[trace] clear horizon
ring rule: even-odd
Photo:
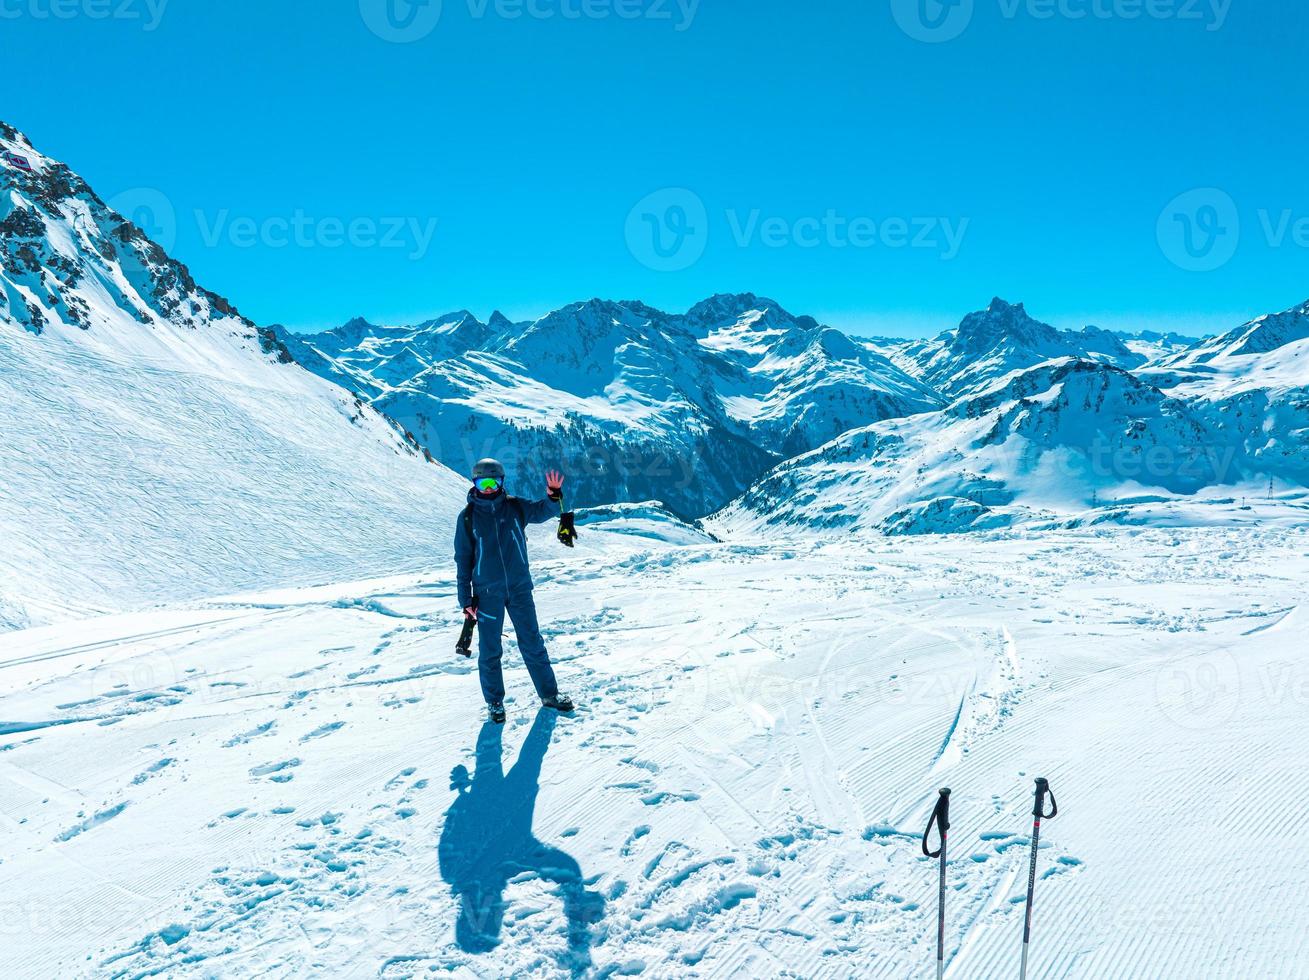
[[[1111,0],[921,0],[806,11],[772,0],[741,11],[697,0],[359,0],[329,8],[233,2],[203,9],[157,0],[103,6],[95,0],[20,0],[3,10],[9,77],[3,117],[144,227],[206,287],[224,295],[255,322],[319,331],[360,315],[376,323],[413,323],[459,308],[527,320],[585,297],[634,298],[676,312],[713,293],[753,291],[856,335],[931,336],[1000,295],[1057,327],[1214,334],[1309,296],[1309,207],[1301,167],[1309,138],[1294,111],[1309,91],[1291,53],[1309,18],[1304,7]],[[53,45],[79,72],[63,71],[48,58]]]

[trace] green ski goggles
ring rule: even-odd
[[[502,488],[502,480],[488,477],[475,481],[475,487],[480,491],[486,493],[494,492]]]

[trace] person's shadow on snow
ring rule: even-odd
[[[532,875],[559,884],[568,925],[569,966],[576,972],[590,967],[590,927],[604,916],[603,896],[585,889],[579,864],[569,855],[536,839],[531,831],[541,769],[558,715],[553,709],[540,709],[513,768],[505,775],[502,760],[502,725],[486,722],[477,740],[475,775],[471,779],[464,765],[453,768],[450,787],[458,793],[446,815],[438,850],[440,873],[461,903],[455,930],[457,946],[468,952],[481,953],[494,949],[499,943],[505,908],[503,893],[508,881],[521,875]]]

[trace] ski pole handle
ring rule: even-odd
[[[922,846],[923,854],[930,858],[939,857],[943,848],[947,832],[949,828],[949,804],[951,792],[949,788],[944,788],[939,791],[938,799],[923,835]],[[928,849],[928,841],[934,824],[936,826],[943,846],[934,851]]]
[[[1051,819],[1057,816],[1057,802],[1051,790],[1047,779],[1038,776],[1035,781],[1035,800],[1033,815],[1039,819]],[[1049,813],[1044,812],[1045,808],[1045,798],[1049,795],[1051,808]]]

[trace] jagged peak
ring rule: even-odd
[[[617,302],[619,306],[650,319],[668,319],[668,314],[663,311],[651,306],[640,300],[621,300]]]
[[[954,333],[953,343],[975,349],[982,345],[988,346],[1010,339],[1024,346],[1058,343],[1061,338],[1060,332],[1050,325],[1030,317],[1022,303],[1012,303],[995,296],[985,310],[973,312],[965,316]]]
[[[328,332],[340,335],[355,334],[361,334],[379,329],[377,325],[372,323],[362,316],[356,316],[337,327],[333,328]]]
[[[453,325],[457,327],[469,323],[475,326],[481,326],[480,322],[475,315],[464,309],[442,314],[424,321],[418,325],[418,330],[429,330],[439,327]]]
[[[622,335],[634,339],[649,339],[658,333],[666,321],[660,316],[651,316],[644,307],[635,309],[623,303],[597,298],[568,304],[537,319],[507,338],[501,338],[509,350],[522,349],[541,342],[543,338],[555,338],[554,343],[563,338],[570,343],[578,342],[583,350],[589,350],[601,337]]]
[[[750,310],[781,310],[781,306],[771,299],[759,296],[751,292],[740,293],[717,293],[694,304],[685,315],[687,319],[700,319],[706,317],[734,316]]]
[[[555,319],[562,317],[591,315],[625,320],[625,314],[645,315],[645,308],[634,309],[627,303],[594,297],[587,300],[570,303],[541,317],[537,322]]]

